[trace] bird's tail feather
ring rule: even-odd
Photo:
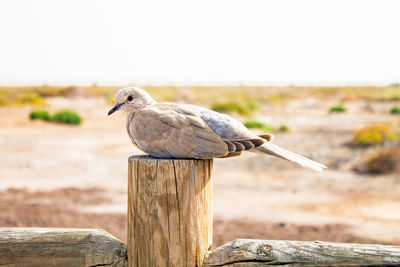
[[[255,148],[253,149],[259,152],[265,153],[296,163],[304,167],[311,169],[315,171],[320,172],[325,168],[328,168],[324,165],[319,163],[302,156],[293,152],[287,150],[281,147],[270,142],[267,142],[262,145]]]

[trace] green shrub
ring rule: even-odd
[[[245,126],[250,129],[259,129],[265,132],[271,132],[280,131],[285,132],[289,131],[289,127],[287,125],[283,124],[282,123],[279,127],[275,127],[271,125],[270,125],[257,121],[253,120],[249,120],[244,123]]]
[[[375,125],[370,125],[363,128],[355,131],[353,135],[353,139],[355,144],[361,146],[365,146],[378,145],[383,143],[386,141],[394,141],[398,139],[399,135],[391,130],[391,126],[388,124],[373,124]]]
[[[337,105],[332,107],[331,107],[329,111],[332,113],[333,112],[343,112],[343,113],[347,111],[347,107],[346,109],[343,105]]]
[[[268,125],[264,123],[257,121],[253,120],[249,120],[244,123],[245,126],[250,129],[252,128],[259,129],[265,132],[272,132],[277,130],[274,126]]]
[[[45,102],[44,98],[37,93],[33,92],[27,92],[29,93],[25,93],[18,96],[16,100],[16,104],[21,105],[32,105],[36,106],[45,104]]]
[[[31,120],[40,120],[49,121],[50,117],[47,111],[46,110],[42,110],[38,109],[32,111],[29,116]]]
[[[248,107],[249,108],[253,111],[260,110],[261,108],[260,104],[256,102],[252,101],[248,101],[247,103],[246,101],[246,104]]]
[[[395,106],[391,109],[390,113],[391,111],[391,114],[400,114],[400,106]]]
[[[278,127],[278,131],[287,132],[290,130],[288,126],[286,124],[282,124]]]
[[[80,124],[82,121],[81,117],[75,112],[70,110],[62,110],[55,113],[50,117],[50,121],[59,123],[72,124]]]
[[[258,103],[251,101],[245,102],[229,101],[227,102],[217,102],[212,105],[211,109],[218,112],[223,112],[228,113],[235,112],[241,115],[248,116],[252,115],[253,111],[260,109],[260,105]]]

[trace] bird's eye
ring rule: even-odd
[[[131,95],[127,97],[127,101],[130,102],[133,100],[133,95],[132,97]]]

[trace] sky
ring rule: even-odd
[[[146,83],[173,84],[177,83],[196,84],[300,84],[304,85],[361,84],[383,84],[400,82],[400,1],[378,0],[323,0],[274,0],[157,0],[130,1],[118,0],[0,0],[0,84],[60,84],[97,83],[101,84]]]

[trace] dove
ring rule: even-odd
[[[144,152],[156,158],[204,159],[217,158],[224,158],[238,156],[245,152],[255,152],[270,155],[293,162],[301,166],[317,171],[322,171],[326,166],[283,148],[273,143],[274,136],[270,134],[257,135],[245,127],[242,123],[228,115],[219,113],[206,108],[194,105],[164,102],[159,104],[146,92],[142,89],[137,87],[125,87],[117,91],[115,98],[115,106],[108,112],[108,116],[121,109],[127,113],[126,128],[132,143]]]

